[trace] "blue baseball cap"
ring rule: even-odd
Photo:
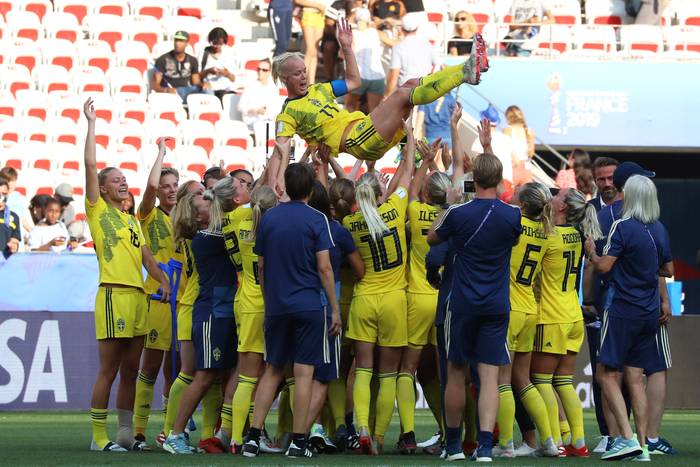
[[[655,177],[655,172],[646,170],[638,164],[634,162],[627,161],[618,165],[613,175],[613,184],[618,190],[622,189],[629,178],[634,175],[641,175],[650,178]]]
[[[485,110],[480,113],[480,118],[489,120],[493,125],[497,125],[501,122],[498,110],[490,104]]]

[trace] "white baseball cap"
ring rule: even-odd
[[[415,15],[407,14],[402,18],[402,29],[408,32],[412,32],[417,30],[420,24],[418,19]]]

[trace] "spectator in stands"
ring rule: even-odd
[[[359,88],[347,94],[345,100],[346,108],[350,111],[359,110],[361,97],[365,94],[367,102],[367,113],[371,112],[379,103],[384,95],[386,87],[386,77],[381,58],[382,52],[381,43],[391,46],[395,45],[396,41],[389,38],[385,31],[378,31],[373,25],[370,11],[365,8],[354,9],[353,16],[357,28],[353,33],[353,47],[357,61],[362,84]]]
[[[68,250],[72,252],[81,253],[90,253],[94,252],[94,249],[85,245],[88,240],[85,235],[85,226],[83,222],[73,222],[68,228],[69,239],[68,242]]]
[[[348,7],[355,3],[351,0],[336,0],[331,3],[325,14],[324,23],[324,28],[320,46],[322,50],[324,78],[329,81],[338,78],[336,68],[340,47],[335,36],[336,22],[338,16],[343,16],[348,17]]]
[[[40,195],[35,195],[30,201],[29,207],[25,215],[21,220],[23,238],[25,243],[28,243],[29,239],[29,235],[34,227],[44,218],[44,210],[49,200],[53,199],[50,195],[42,194]]]
[[[604,207],[612,202],[617,194],[617,190],[613,183],[613,175],[615,170],[619,164],[617,160],[609,157],[598,157],[594,162],[593,166],[595,183],[597,190],[597,196],[590,201],[596,209],[596,211],[600,211]]]
[[[61,183],[56,188],[54,194],[54,198],[60,202],[61,206],[61,212],[60,221],[64,223],[66,226],[71,224],[75,219],[75,215],[76,215],[74,206],[71,204],[73,200],[73,187],[67,183]]]
[[[181,98],[185,103],[187,95],[201,91],[201,80],[199,74],[199,65],[196,58],[186,53],[189,38],[189,34],[185,31],[177,31],[174,36],[174,48],[169,52],[157,58],[155,64],[155,70],[151,85],[152,91],[178,94]]]
[[[269,4],[268,13],[268,17],[275,42],[274,56],[278,56],[287,51],[289,42],[291,37],[292,20],[293,12],[293,0],[271,0]]]
[[[513,146],[511,137],[496,129],[501,122],[498,110],[490,104],[485,110],[480,113],[481,123],[481,131],[479,131],[479,137],[472,146],[472,152],[477,155],[484,152],[496,155],[499,159],[503,167],[503,171],[502,175],[504,181],[513,182]],[[485,128],[488,121],[490,129],[489,135],[490,141],[490,149],[482,143]]]
[[[128,213],[129,214],[135,216],[135,199],[132,193],[130,191],[128,194],[128,198],[123,201],[122,200],[121,208],[122,212]]]
[[[389,96],[397,87],[402,85],[411,78],[419,78],[430,74],[433,67],[439,63],[439,59],[437,51],[430,43],[427,38],[421,37],[416,34],[420,20],[414,16],[407,16],[402,21],[402,30],[405,38],[393,48],[390,69],[385,92],[385,97]]]
[[[322,37],[325,25],[325,11],[328,3],[326,1],[304,0],[294,0],[298,6],[303,7],[301,23],[304,40],[305,50],[305,64],[307,69],[308,85],[314,84],[316,80],[316,76],[318,60],[318,49],[319,43]]]
[[[426,138],[431,144],[439,138],[451,148],[452,146],[450,122],[451,116],[456,104],[455,96],[455,92],[451,91],[432,102],[418,107],[418,114],[416,126],[419,130],[417,134]]]
[[[266,124],[273,122],[281,107],[279,95],[279,90],[271,78],[271,63],[269,59],[264,59],[258,62],[257,72],[258,76],[257,80],[247,86],[243,92],[238,104],[238,110],[241,112],[243,121],[254,132],[256,145],[260,145],[264,141],[265,129]]]
[[[587,151],[580,149],[573,149],[567,158],[566,167],[558,172],[555,181],[556,186],[563,189],[568,188],[577,188],[577,184],[576,180],[578,172],[584,169],[591,169],[591,160]]]
[[[211,190],[216,183],[220,180],[226,177],[226,173],[221,166],[215,166],[206,170],[203,177],[203,184],[206,190]]]
[[[543,0],[514,0],[509,13],[511,17],[510,33],[505,38],[511,41],[506,44],[506,50],[509,56],[529,56],[532,50],[535,46],[533,39],[539,32],[539,24],[554,24],[554,18],[551,12]]]
[[[462,10],[456,13],[454,21],[454,35],[448,43],[447,47],[449,55],[458,56],[467,55],[471,53],[472,45],[472,39],[474,34],[478,32],[478,27],[475,18],[468,12]]]
[[[9,209],[13,212],[18,215],[20,219],[24,218],[26,208],[28,204],[26,198],[23,194],[16,190],[17,181],[20,173],[14,167],[7,166],[0,169],[0,178],[7,180],[9,191],[6,203]]]
[[[512,140],[513,150],[513,184],[516,186],[532,181],[531,164],[531,159],[535,153],[535,134],[534,130],[528,127],[522,110],[516,106],[509,106],[506,110],[505,114],[508,125],[504,130],[505,134],[510,136]]]
[[[390,30],[401,25],[401,19],[406,13],[405,7],[403,1],[391,0],[370,0],[368,7],[371,12],[373,22],[379,31]]]
[[[590,201],[595,194],[595,186],[593,174],[592,170],[589,168],[582,168],[576,172],[576,189],[583,193],[585,197],[586,201]]]
[[[209,46],[205,47],[200,61],[201,69],[200,77],[202,82],[202,89],[207,93],[212,93],[221,99],[225,93],[233,93],[235,77],[234,71],[238,68],[233,48],[227,46],[228,38],[227,32],[222,27],[215,27],[209,32],[208,37]]]
[[[47,204],[44,210],[44,219],[37,224],[35,228],[31,231],[28,244],[31,251],[51,251],[55,253],[59,253],[66,249],[69,236],[68,232],[64,223],[59,220],[61,212],[61,205],[59,201],[55,199],[50,199]]]
[[[2,248],[2,254],[4,259],[17,252],[19,248],[21,238],[19,216],[10,210],[6,203],[9,193],[9,183],[5,178],[0,178],[0,248]]]
[[[625,0],[625,8],[628,15],[634,18],[634,24],[661,25],[661,19],[663,15],[663,12],[670,2],[669,0]]]

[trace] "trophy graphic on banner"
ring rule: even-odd
[[[547,86],[550,91],[550,95],[549,99],[550,105],[550,119],[548,127],[548,132],[551,134],[562,134],[561,121],[561,117],[559,109],[559,104],[561,97],[561,88],[563,83],[559,74],[553,74],[547,78]]]

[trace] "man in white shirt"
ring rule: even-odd
[[[61,213],[61,205],[59,201],[55,199],[51,199],[47,204],[44,212],[45,218],[36,225],[29,234],[29,247],[31,251],[49,251],[59,253],[66,249],[69,235],[65,225],[58,220]]]
[[[549,9],[543,0],[514,0],[509,13],[512,16],[509,35],[505,38],[512,40],[506,46],[509,55],[514,56],[529,56],[535,45],[534,37],[539,33],[540,24],[550,24],[554,23],[554,17]]]
[[[412,15],[406,15],[402,20],[402,30],[405,38],[398,44],[393,47],[390,69],[388,76],[385,97],[389,96],[397,87],[414,78],[420,78],[431,73],[433,67],[439,63],[439,57],[437,49],[431,45],[427,38],[419,36],[416,32],[419,26],[419,19]]]
[[[503,168],[503,179],[512,182],[513,176],[513,150],[511,137],[497,130],[497,127],[500,123],[500,117],[498,111],[493,106],[489,105],[489,107],[480,113],[481,121],[489,120],[491,128],[491,151],[501,161]],[[471,150],[477,155],[485,151],[479,139],[477,138],[473,144]]]
[[[243,122],[254,132],[256,145],[264,144],[265,134],[265,124],[275,121],[274,120],[281,109],[279,90],[276,86],[271,78],[271,62],[267,59],[259,61],[258,68],[258,79],[246,87],[239,101],[238,108],[242,115]]]

